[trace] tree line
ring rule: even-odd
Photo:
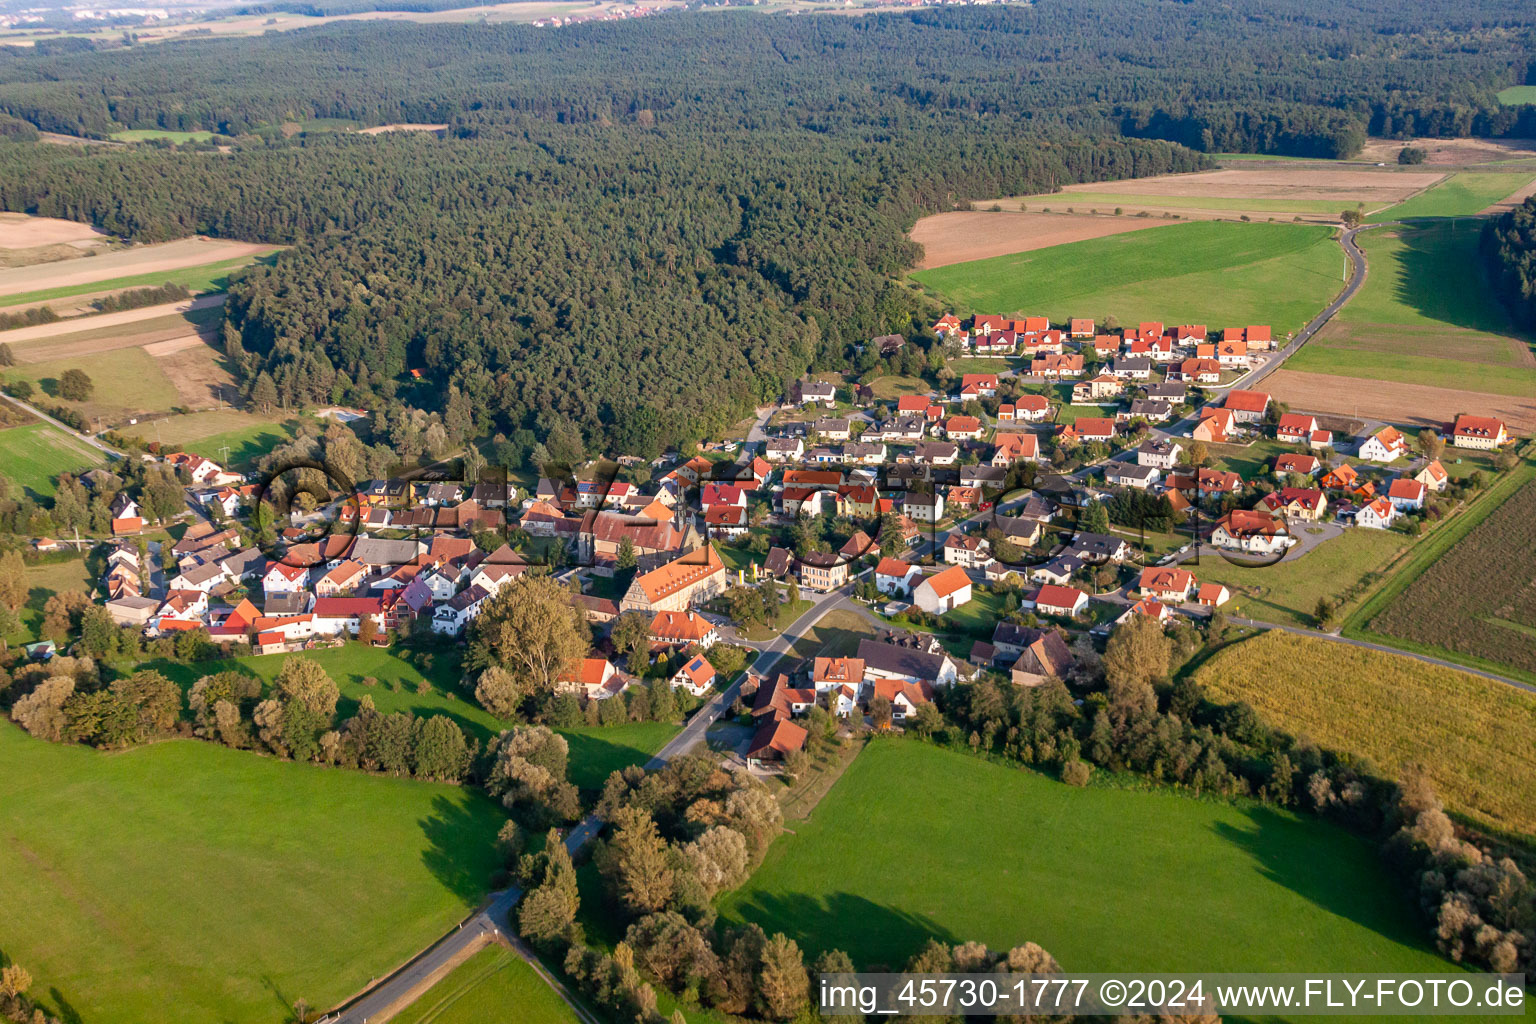
[[[1481,251],[1495,289],[1517,323],[1527,330],[1536,330],[1536,197],[1528,197],[1514,209],[1485,222],[1480,242]]]

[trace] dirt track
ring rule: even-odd
[[[12,329],[0,333],[0,340],[12,344],[24,343],[47,338],[117,327],[148,320],[219,306],[223,304],[225,297],[221,292],[180,301],[118,312],[61,320],[56,322]]]
[[[1453,420],[1458,413],[1489,415],[1503,419],[1515,432],[1528,433],[1536,428],[1536,399],[1281,369],[1266,380],[1264,389],[1296,411],[1339,414],[1367,420],[1440,427]]]
[[[1164,225],[1166,221],[1148,218],[1032,213],[975,211],[956,211],[922,218],[913,227],[909,237],[925,246],[925,257],[917,269],[927,269],[978,259],[1026,251]]]
[[[120,277],[188,268],[239,257],[257,255],[272,251],[275,247],[261,244],[193,238],[159,244],[134,247],[83,259],[0,270],[0,295],[9,295],[88,284]]]

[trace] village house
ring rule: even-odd
[[[1183,448],[1177,441],[1157,439],[1153,438],[1143,442],[1136,450],[1137,465],[1165,470],[1171,470],[1176,467]]]
[[[1437,493],[1442,492],[1449,486],[1449,475],[1439,460],[1431,460],[1414,475],[1413,479],[1425,485],[1428,490]]]
[[[1427,489],[1425,484],[1415,479],[1399,478],[1392,481],[1386,497],[1399,512],[1408,512],[1417,511],[1423,508]]]
[[[803,405],[817,404],[831,409],[835,404],[837,388],[835,384],[824,380],[801,384],[798,404]]]
[[[952,313],[947,313],[942,316],[932,325],[931,330],[938,337],[946,337],[962,333],[962,321]]]
[[[1308,439],[1308,445],[1313,451],[1317,451],[1331,448],[1333,444],[1333,436],[1331,431],[1320,429],[1312,432]]]
[[[1377,529],[1388,529],[1394,524],[1399,511],[1387,497],[1377,497],[1360,508],[1354,516],[1355,526]]]
[[[1219,519],[1211,534],[1211,543],[1216,546],[1252,554],[1271,555],[1283,553],[1294,541],[1283,521],[1263,510],[1233,510]]]
[[[1171,368],[1169,372],[1170,380],[1177,378],[1186,381],[1205,384],[1219,384],[1221,373],[1221,365],[1217,360],[1205,358],[1186,359],[1179,363],[1176,370]]]
[[[1291,474],[1297,474],[1310,477],[1317,475],[1321,468],[1321,462],[1317,457],[1309,454],[1285,454],[1276,457],[1273,473],[1276,477],[1283,478]]]
[[[1181,568],[1170,566],[1166,567],[1150,567],[1142,570],[1138,583],[1138,591],[1144,597],[1171,604],[1181,604],[1187,601],[1197,582],[1190,572]]]
[[[434,608],[431,627],[434,632],[457,637],[462,634],[466,625],[475,619],[490,596],[489,592],[478,586],[471,586]]]
[[[1268,409],[1271,399],[1270,394],[1249,390],[1235,389],[1228,391],[1222,408],[1231,411],[1234,422],[1246,424],[1260,423]]]
[[[726,586],[726,569],[712,543],[706,542],[702,547],[692,550],[653,570],[636,576],[620,603],[621,611],[640,611],[654,613],[660,611],[683,611],[723,592]]]
[[[1069,323],[1069,333],[1072,338],[1077,339],[1091,338],[1095,336],[1095,321],[1091,318],[1070,318]]]
[[[1190,436],[1193,440],[1211,443],[1225,443],[1229,440],[1235,421],[1234,413],[1230,409],[1207,406],[1201,410],[1199,422],[1191,429]]]
[[[1063,427],[1060,434],[1064,438],[1072,438],[1087,442],[1109,442],[1117,435],[1117,427],[1114,419],[1098,417],[1082,417]]]
[[[1196,596],[1196,602],[1202,606],[1214,608],[1225,604],[1230,598],[1230,591],[1224,585],[1217,583],[1204,583],[1199,586]]]
[[[920,442],[915,447],[912,454],[912,461],[916,464],[921,465],[944,466],[953,465],[958,459],[958,446],[951,442],[941,441],[937,442]]]
[[[309,571],[306,567],[290,565],[280,562],[273,562],[262,577],[262,587],[264,594],[268,595],[295,592],[307,589]]]
[[[381,596],[369,597],[316,597],[313,610],[315,632],[324,635],[357,635],[362,621],[366,619],[373,622],[378,634],[382,634],[385,628],[386,598]]]
[[[680,687],[685,689],[696,698],[701,698],[713,687],[717,678],[717,671],[704,655],[697,655],[680,668],[671,679],[671,683],[674,688]]]
[[[890,557],[883,557],[876,566],[874,577],[876,588],[882,594],[900,596],[910,595],[911,586],[921,575],[921,571],[916,565]]]
[[[617,676],[615,667],[605,657],[589,656],[579,660],[572,669],[558,676],[555,685],[557,691],[574,693],[585,700],[604,700],[622,691],[624,682]]]
[[[792,462],[799,461],[803,456],[805,448],[803,440],[798,437],[787,437],[783,438],[772,438],[767,441],[764,450],[765,457],[771,462]]]
[[[1386,426],[1361,443],[1357,456],[1366,461],[1389,463],[1407,454],[1407,444],[1403,434],[1394,427]]]
[[[953,565],[935,574],[924,578],[912,591],[912,602],[922,610],[931,614],[944,614],[969,602],[972,596],[972,583],[964,568],[959,565]]]
[[[890,643],[877,639],[862,639],[855,656],[865,665],[865,682],[877,682],[883,680],[903,680],[920,683],[925,682],[934,687],[952,685],[958,677],[958,667],[946,653],[920,650],[914,647]]]
[[[798,559],[799,580],[801,585],[816,592],[824,593],[843,585],[848,580],[848,562],[839,555],[827,552],[808,552]]]
[[[1452,430],[1452,443],[1454,447],[1485,450],[1495,449],[1503,445],[1508,439],[1505,423],[1496,418],[1461,414],[1456,417]]]
[[[325,573],[315,582],[313,590],[317,597],[333,597],[353,593],[362,583],[366,575],[366,568],[360,563],[349,560],[344,560]]]
[[[1124,391],[1124,383],[1119,377],[1108,374],[1100,374],[1088,380],[1075,383],[1071,393],[1071,403],[1076,405],[1093,404],[1100,404],[1103,399],[1116,397]]]
[[[746,536],[749,531],[748,515],[746,508],[721,505],[707,510],[705,514],[706,531],[710,539],[731,541]]]
[[[1324,489],[1352,491],[1356,488],[1359,477],[1358,470],[1346,463],[1342,463],[1332,469],[1322,478],[1321,485]]]
[[[1160,477],[1161,471],[1154,467],[1118,461],[1108,463],[1105,469],[1105,480],[1107,485],[1129,487],[1142,490],[1148,490]]]
[[[769,719],[763,721],[754,734],[744,757],[748,768],[761,768],[767,764],[782,762],[786,756],[804,749],[808,734],[805,729],[789,720]]]
[[[1173,412],[1173,406],[1165,401],[1139,398],[1132,400],[1128,412],[1122,415],[1128,420],[1143,419],[1151,423],[1160,423],[1171,419]]]
[[[945,436],[951,440],[978,440],[982,434],[982,427],[980,421],[974,416],[955,416],[948,419],[944,426]]]
[[[851,427],[849,418],[842,418],[822,417],[814,421],[811,428],[823,441],[848,441],[851,437]]]
[[[1007,467],[1018,461],[1039,461],[1039,440],[1037,435],[1023,432],[998,432],[994,437],[994,450],[990,459],[990,465],[994,467]]]
[[[1038,614],[1073,618],[1086,609],[1088,602],[1088,595],[1077,588],[1052,584],[1044,584],[1035,597],[1035,609]]]
[[[1291,487],[1287,486],[1265,496],[1259,503],[1258,507],[1265,511],[1291,518],[1319,521],[1324,518],[1328,504],[1327,497],[1321,489]]]
[[[1035,357],[1030,365],[1029,375],[1039,378],[1050,379],[1069,378],[1081,376],[1084,371],[1084,359],[1081,353],[1071,353],[1067,354],[1043,354]]]
[[[908,491],[903,495],[901,510],[903,514],[919,522],[936,523],[944,517],[944,500],[941,495],[912,491]]]
[[[998,374],[963,374],[959,395],[962,400],[975,399],[995,396],[998,388]]]
[[[1129,380],[1149,380],[1152,373],[1152,364],[1150,358],[1142,356],[1124,356],[1114,359],[1112,366],[1111,373],[1118,378]]]
[[[1277,439],[1284,442],[1300,444],[1306,443],[1312,434],[1319,429],[1316,417],[1309,414],[1287,412],[1281,415],[1276,428]]]
[[[946,563],[971,568],[980,568],[991,559],[988,542],[983,537],[966,535],[956,532],[952,532],[947,535],[943,548],[943,558]]]
[[[683,649],[694,646],[704,649],[712,647],[720,638],[718,630],[711,622],[695,611],[690,610],[681,612],[667,611],[658,612],[651,621],[649,633],[653,649],[673,647]]]

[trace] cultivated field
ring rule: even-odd
[[[1502,418],[1513,431],[1528,433],[1536,429],[1536,402],[1522,398],[1454,389],[1282,369],[1265,379],[1264,386],[1275,398],[1298,411],[1342,413],[1360,418],[1400,424],[1439,427],[1451,422],[1458,413],[1473,411]]]
[[[1387,221],[1420,218],[1461,217],[1473,215],[1503,200],[1531,184],[1536,175],[1527,171],[1516,173],[1489,173],[1459,172],[1425,192],[1397,205],[1375,212],[1366,218],[1370,221]]]
[[[1302,327],[1342,286],[1344,259],[1328,228],[1307,225],[1195,222],[1056,246],[1046,250],[995,257],[914,273],[915,280],[939,293],[962,316],[972,311],[1045,315],[1059,321],[1072,317],[1114,318],[1131,323],[1154,316],[1168,323],[1270,324],[1279,338]]]
[[[197,309],[128,322],[115,327],[94,327],[95,317],[69,322],[72,331],[31,342],[11,342],[18,364],[87,358],[97,354],[125,348],[145,348],[162,343],[211,334],[222,321],[222,303],[215,303]],[[0,333],[0,340],[6,340],[10,332]]]
[[[576,1015],[522,957],[503,946],[490,945],[475,953],[393,1019],[396,1024],[484,1024],[491,1021],[515,1020],[521,1024],[579,1024]]]
[[[1530,737],[1536,734],[1536,695],[1473,675],[1416,662],[1401,656],[1272,631],[1240,642],[1222,651],[1200,668],[1196,678],[1220,698],[1247,701],[1268,724],[1328,747],[1368,758],[1390,777],[1412,764],[1426,769],[1447,806],[1480,824],[1536,836],[1536,764],[1529,756]]]
[[[222,307],[225,297],[219,293],[111,313],[104,313],[11,329],[0,333],[0,339],[14,346],[38,340],[79,333],[86,330],[96,332],[138,324],[143,321],[177,316],[183,314]]]
[[[202,238],[191,238],[170,242],[126,248],[62,265],[54,264],[0,269],[0,296],[9,297],[8,305],[67,296],[82,291],[161,285],[168,281],[193,285],[166,272],[201,268],[211,271],[228,270],[275,250],[275,246]]]
[[[181,406],[198,409],[238,400],[238,385],[222,354],[211,339],[203,335],[194,335],[148,345],[144,351],[155,358],[161,370],[177,390]]]
[[[1061,192],[1024,197],[1021,201],[1033,210],[1047,205],[1052,208],[1119,207],[1128,212],[1175,213],[1265,219],[1282,215],[1337,222],[1343,210],[1363,206],[1368,212],[1392,205],[1442,180],[1443,173],[1418,170],[1343,168],[1331,163],[1302,163],[1223,168],[1211,171],[1065,186]]]
[[[103,454],[47,423],[39,422],[0,430],[0,474],[38,496],[49,497],[55,493],[54,481],[59,474],[87,469],[104,461]]]
[[[54,1014],[95,1024],[266,1022],[282,1016],[298,997],[322,1006],[337,1002],[432,941],[478,902],[497,863],[493,838],[505,814],[473,790],[282,762],[198,741],[170,741],[115,754],[33,740],[8,722],[0,723],[0,771],[8,790],[0,808],[0,895],[6,908],[6,954],[32,971],[35,993]]]
[[[1320,597],[1339,598],[1347,609],[1360,599],[1409,543],[1403,535],[1385,531],[1353,528],[1296,558],[1287,558],[1267,568],[1236,565],[1206,547],[1198,563],[1183,564],[1201,581],[1226,584],[1234,598],[1223,610],[1230,615],[1287,625],[1314,627],[1313,615]]]
[[[921,218],[913,227],[909,237],[924,246],[925,256],[918,269],[928,269],[967,261],[1032,250],[1158,226],[1160,222],[1150,218],[1007,212],[973,210],[948,212]]]
[[[1425,947],[1411,901],[1381,866],[1375,846],[1318,821],[1263,807],[1198,800],[1169,792],[1069,787],[1040,776],[912,741],[888,740],[868,746],[807,821],[776,841],[747,885],[721,900],[721,917],[730,922],[750,920],[793,937],[809,955],[830,948],[846,950],[858,966],[899,968],[932,936],[946,942],[977,940],[999,950],[1032,940],[1052,952],[1067,970],[1168,970],[1195,963],[1208,970],[1304,970],[1325,962],[1337,970],[1444,971],[1450,966]]]
[[[1366,625],[1369,630],[1417,645],[1439,648],[1484,662],[1509,666],[1536,677],[1536,555],[1536,482],[1528,482],[1500,505],[1449,550],[1426,566],[1412,582]]]

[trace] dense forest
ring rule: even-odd
[[[1066,183],[1199,169],[1204,149],[1346,156],[1372,131],[1536,135],[1536,107],[1498,108],[1492,93],[1527,74],[1536,15],[1507,0],[1365,4],[1320,13],[1305,0],[1125,4],[1116,0],[1046,0],[1028,7],[933,9],[863,18],[780,18],[722,11],[546,31],[520,26],[357,23],[259,37],[118,48],[0,52],[0,117],[48,131],[99,137],[127,127],[212,130],[235,140],[229,147],[59,147],[31,142],[24,126],[0,147],[0,207],[85,220],[139,242],[199,233],[294,244],[272,267],[253,270],[231,288],[227,347],[260,404],[333,401],[442,410],[456,393],[474,413],[455,417],[457,441],[494,432],[537,438],[569,419],[588,448],[645,453],[720,430],[811,367],[866,367],[855,346],[875,334],[911,329],[920,298],[893,278],[920,256],[903,232],[917,216],[982,198],[1047,190]],[[448,124],[444,137],[303,132],[315,118]]]
[[[1517,323],[1529,330],[1536,330],[1536,197],[1527,197],[1521,205],[1485,224],[1482,240],[1482,250],[1495,286]]]

